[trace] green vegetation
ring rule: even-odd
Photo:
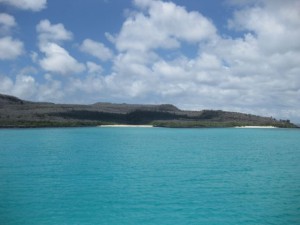
[[[112,123],[127,124],[136,124],[134,125],[143,124],[149,124],[157,120],[172,120],[185,118],[183,119],[188,119],[187,115],[177,115],[173,113],[156,111],[152,111],[138,110],[132,112],[121,114],[123,113],[111,113],[94,111],[82,110],[73,110],[65,112],[57,113],[53,113],[49,115],[51,116],[60,117],[66,119],[80,120],[84,121],[88,120],[97,121],[104,121]]]
[[[241,122],[229,122],[223,121],[225,122],[207,121],[156,121],[152,123],[153,126],[158,127],[179,128],[226,128],[233,127],[254,126],[272,126],[280,128],[296,128],[296,126],[292,124],[273,122],[275,123],[261,123]]]
[[[92,122],[72,121],[61,122],[59,121],[0,121],[0,128],[29,128],[56,127],[91,127],[95,126],[104,125],[110,124],[111,123]]]
[[[292,124],[280,123],[273,123],[261,124],[242,122],[226,122],[204,121],[176,121],[154,121],[147,123],[140,123],[145,124],[152,125],[155,127],[179,128],[224,128],[244,126],[273,126],[281,128],[296,128],[296,126]],[[117,123],[113,122],[93,121],[0,121],[0,128],[32,128],[55,127],[93,127],[103,125],[126,124],[140,124],[138,123]]]

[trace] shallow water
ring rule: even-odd
[[[258,224],[300,224],[300,130],[294,129],[182,129],[148,128],[54,128],[50,129],[0,129],[0,225],[88,225],[105,224],[114,225],[161,224],[165,225],[204,224],[237,224],[241,225]]]

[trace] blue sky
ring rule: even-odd
[[[93,103],[98,101],[155,104],[170,103],[184,109],[218,109],[256,114],[284,119],[288,118],[300,123],[300,2],[296,0],[210,0],[176,0],[170,1],[154,0],[0,0],[0,93],[14,95],[27,100],[72,103]]]

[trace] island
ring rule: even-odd
[[[194,111],[182,110],[171,104],[150,105],[136,104],[130,104],[98,103],[86,105],[74,104],[57,104],[45,102],[35,102],[23,100],[13,96],[0,94],[0,128],[25,128],[48,127],[81,127],[92,126],[115,125],[145,125],[157,127],[180,128],[194,128],[251,127],[256,126],[286,128],[297,128],[297,126],[288,120],[280,120],[270,117],[266,117],[242,113],[217,110],[206,110]]]

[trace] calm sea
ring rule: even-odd
[[[0,129],[0,225],[7,225],[162,225],[184,225],[189,224],[202,225],[259,225],[274,224],[283,225],[300,224],[300,129],[177,129],[155,128],[54,128],[52,129]]]

